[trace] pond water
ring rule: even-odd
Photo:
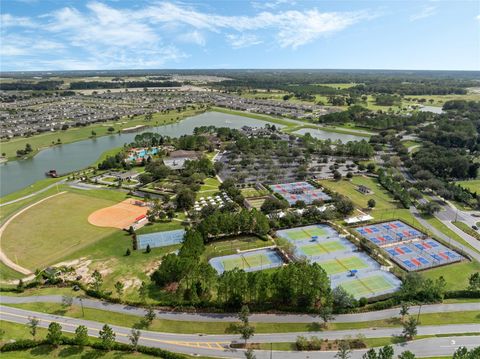
[[[345,143],[351,141],[355,141],[368,140],[368,137],[359,136],[341,133],[331,132],[318,129],[304,128],[293,132],[294,134],[305,135],[306,133],[310,133],[312,137],[323,140],[332,139],[330,140],[335,141],[340,140]]]
[[[209,112],[187,118],[177,123],[173,124],[149,128],[139,132],[110,135],[71,143],[53,147],[40,151],[34,158],[23,160],[8,162],[0,165],[0,197],[26,187],[45,177],[45,172],[51,169],[55,169],[61,174],[83,169],[96,161],[102,153],[112,148],[119,147],[131,142],[138,133],[145,132],[156,132],[163,135],[174,137],[193,133],[194,127],[213,125],[219,127],[240,128],[246,125],[252,127],[263,127],[268,122],[246,117],[215,112]],[[283,126],[275,124],[277,128]]]

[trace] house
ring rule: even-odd
[[[373,193],[373,191],[369,188],[368,187],[363,185],[359,185],[357,188],[357,192],[358,191],[363,194],[368,195]]]

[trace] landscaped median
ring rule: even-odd
[[[23,304],[7,305],[16,308],[69,317],[97,321],[125,327],[143,326],[144,318],[140,316],[84,307],[83,312],[80,306],[74,305],[66,307],[56,303],[44,303],[37,302]],[[345,323],[328,323],[326,328],[323,323],[316,322],[308,323],[252,323],[257,333],[315,332],[327,330],[331,331],[340,330],[350,330],[370,328],[393,328],[402,326],[401,320],[397,318],[386,319],[370,321]],[[212,326],[212,322],[192,321],[179,321],[160,319],[154,319],[149,326],[144,328],[152,331],[176,333],[191,334],[201,333],[206,334],[220,334],[231,333],[234,326],[238,322],[216,322]],[[475,324],[480,324],[480,316],[478,311],[465,311],[461,312],[420,314],[419,318],[421,325]]]
[[[475,230],[472,228],[471,228],[466,224],[462,222],[458,221],[453,221],[452,223],[458,228],[467,234],[477,239],[478,240],[480,240],[480,233],[479,233]]]

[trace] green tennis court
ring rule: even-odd
[[[359,279],[358,278],[341,283],[342,287],[356,298],[366,297],[374,295],[379,294],[384,291],[386,291],[394,288],[395,286],[387,280],[381,275],[375,275]]]
[[[328,234],[326,230],[322,228],[314,227],[307,227],[305,228],[298,228],[297,230],[293,231],[289,231],[288,236],[293,240],[303,240],[310,239],[315,236],[322,237],[322,236],[326,236]]]
[[[256,254],[252,255],[243,256],[245,255],[240,255],[222,260],[222,264],[225,271],[231,270],[235,268],[244,269],[255,267],[259,267],[264,265],[271,264],[271,260],[264,254]]]
[[[346,248],[341,242],[337,241],[330,241],[326,242],[318,243],[301,246],[300,248],[303,253],[308,256],[316,256],[328,253],[339,251],[346,250]]]
[[[344,258],[328,260],[323,262],[318,262],[319,265],[325,270],[328,275],[332,275],[340,273],[350,271],[348,270],[367,268],[369,265],[361,259],[357,257],[347,257],[349,258]]]

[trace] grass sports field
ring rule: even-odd
[[[254,198],[256,199],[251,198],[247,198],[246,201],[253,207],[259,210],[262,206],[266,199],[266,197],[261,197],[263,198]]]
[[[88,223],[87,219],[90,214],[96,210],[113,205],[115,202],[105,199],[68,192],[46,200],[30,208],[18,216],[6,227],[2,237],[2,248],[9,258],[20,265],[32,270],[53,264],[62,258],[112,233],[117,230],[110,228],[102,228],[94,226]]]
[[[257,190],[257,189],[253,187],[248,187],[250,188],[245,188],[241,189],[241,191],[242,195],[246,198],[251,197],[257,197],[265,195],[268,195],[269,192],[266,190]]]
[[[369,264],[365,262],[359,257],[352,256],[352,257],[343,258],[339,258],[328,260],[321,262],[317,262],[327,273],[329,275],[333,275],[344,272],[348,270],[368,268]]]
[[[376,293],[386,291],[395,287],[381,275],[372,275],[372,276],[361,278],[356,278],[352,280],[342,282],[342,287],[356,298],[365,297],[371,296],[371,295]]]
[[[345,246],[341,242],[337,241],[328,241],[326,242],[316,243],[314,244],[302,246],[301,245],[300,250],[308,256],[317,256],[334,252],[346,250]]]

